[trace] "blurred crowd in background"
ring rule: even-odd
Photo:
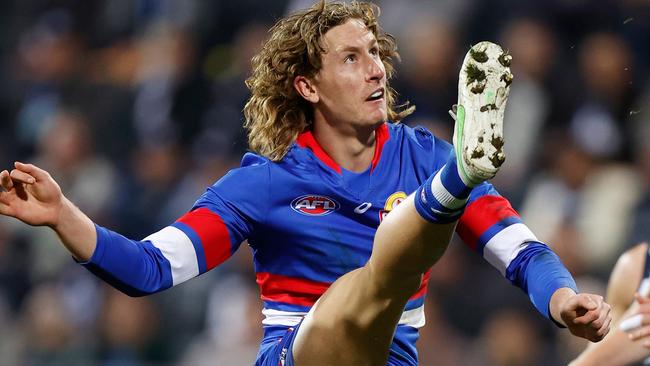
[[[237,164],[247,149],[241,111],[249,93],[243,83],[250,70],[250,61],[275,20],[293,10],[311,5],[311,0],[249,0],[227,1],[177,0],[3,0],[0,18],[0,169],[10,169],[15,160],[30,161],[50,171],[67,196],[96,222],[138,240],[160,229],[188,210],[204,189]],[[416,112],[403,123],[423,126],[448,139],[454,124],[446,112],[456,99],[459,66],[469,45],[485,39],[500,42],[513,56],[514,79],[506,119],[506,164],[493,183],[510,200],[533,231],[559,254],[583,290],[604,294],[608,274],[619,255],[633,244],[650,238],[650,3],[646,0],[557,0],[535,1],[481,0],[380,0],[383,28],[397,38],[402,60],[393,83],[402,100],[416,105]],[[10,365],[252,365],[261,335],[261,305],[247,245],[223,266],[178,287],[146,298],[130,298],[113,290],[76,264],[48,228],[34,228],[0,217],[0,364]],[[419,343],[422,365],[561,365],[574,357],[585,345],[535,312],[525,295],[456,239],[432,273],[426,311],[427,323]]]

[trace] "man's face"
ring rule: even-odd
[[[377,41],[373,33],[367,29],[363,22],[357,19],[351,19],[346,22],[329,30],[323,37],[323,43],[326,51],[322,56],[322,68],[314,78],[313,83],[318,100],[314,103],[315,115],[321,114],[331,124],[347,124],[351,127],[374,126],[387,120],[386,94],[386,75],[384,65],[380,57]]]

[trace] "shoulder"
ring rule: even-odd
[[[242,158],[240,167],[230,170],[220,179],[215,184],[215,185],[225,180],[249,178],[263,178],[268,175],[268,171],[273,163],[270,159],[260,155],[252,153],[246,153]]]
[[[644,242],[636,245],[622,254],[618,259],[614,268],[613,272],[621,272],[624,276],[624,278],[640,278],[642,276],[648,250],[648,244]]]
[[[648,248],[648,243],[640,243],[622,254],[618,259],[610,276],[607,292],[608,301],[615,306],[619,306],[624,309],[628,307],[634,300],[634,294],[637,290],[642,279]]]
[[[271,164],[273,162],[268,158],[254,153],[248,152],[242,158],[241,165],[240,163],[241,168],[249,167],[253,167],[267,165]]]
[[[645,258],[648,252],[648,243],[644,242],[636,245],[622,254],[619,258],[616,265],[618,267],[626,268],[635,267],[643,267],[645,263]]]
[[[241,166],[229,171],[223,176],[210,186],[205,191],[194,204],[194,208],[205,206],[216,212],[224,213],[232,210],[244,212],[251,216],[260,211],[260,207],[266,202],[269,195],[270,187],[270,167],[275,163],[269,159],[253,153],[246,153],[242,159]]]
[[[268,158],[252,153],[246,153],[242,159],[240,167],[232,169],[210,186],[207,193],[239,192],[244,193],[254,187],[259,187],[269,181],[270,171],[270,166],[275,163]]]

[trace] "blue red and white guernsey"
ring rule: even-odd
[[[246,239],[253,250],[256,275],[264,307],[264,336],[258,361],[259,365],[291,365],[290,346],[287,339],[280,341],[286,333],[296,334],[292,330],[331,284],[342,275],[365,264],[369,258],[376,229],[385,216],[445,163],[450,153],[451,145],[422,128],[412,128],[399,124],[384,123],[376,131],[376,150],[370,167],[364,173],[353,173],[345,170],[326,154],[310,132],[302,133],[284,158],[279,163],[249,152],[244,156],[240,167],[229,172],[202,195],[191,210],[172,224],[140,241],[130,240],[97,225],[98,241],[94,255],[85,267],[117,288],[130,295],[144,295],[172,287],[214,268],[229,258]],[[457,226],[457,232],[464,242],[513,283],[523,289],[540,312],[547,317],[551,293],[562,286],[576,289],[574,281],[554,253],[527,228],[511,205],[487,182],[473,189],[469,202]],[[407,302],[391,348],[389,365],[417,365],[416,341],[419,328],[425,324],[423,305],[428,279],[427,272],[420,287]]]

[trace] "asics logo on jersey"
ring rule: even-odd
[[[295,211],[302,214],[310,216],[323,216],[332,213],[340,208],[340,204],[334,200],[328,197],[319,195],[310,194],[301,196],[295,199],[291,203],[291,208]]]
[[[372,205],[373,204],[369,202],[365,202],[355,208],[354,211],[355,213],[360,214],[364,214]]]

